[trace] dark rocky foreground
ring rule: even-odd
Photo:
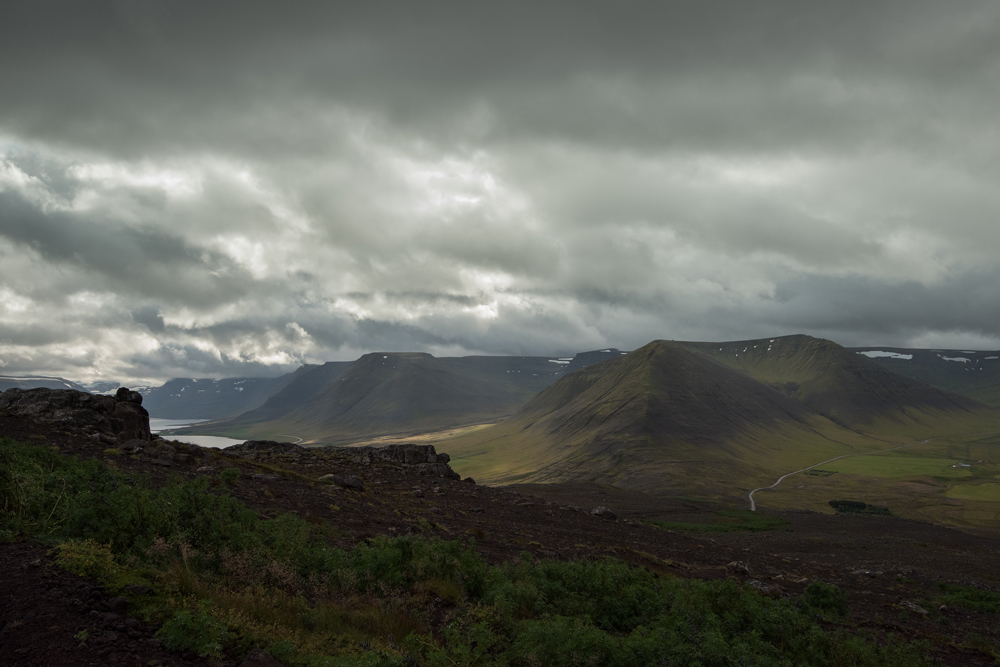
[[[123,415],[145,413],[128,393],[119,398],[68,396],[56,389],[0,394],[0,435],[24,442],[45,443],[67,455],[101,459],[123,471],[142,473],[161,484],[171,475],[217,477],[228,468],[240,471],[229,492],[268,518],[286,511],[337,528],[336,546],[347,548],[378,535],[418,534],[446,539],[475,540],[477,549],[493,564],[528,553],[538,559],[574,559],[612,555],[667,577],[711,579],[733,578],[774,597],[796,597],[811,580],[836,584],[847,592],[854,626],[931,641],[941,662],[954,665],[995,664],[966,641],[974,632],[995,646],[1000,637],[995,615],[927,603],[939,583],[954,583],[1000,593],[1000,540],[912,521],[788,512],[776,514],[788,524],[765,532],[700,533],[663,530],[644,521],[718,522],[717,507],[678,498],[660,498],[591,483],[491,488],[455,478],[446,457],[429,447],[361,448],[305,448],[285,443],[253,442],[220,451],[152,438]],[[170,664],[208,664],[192,655],[174,655],[156,644],[152,628],[143,626],[95,583],[56,569],[38,544],[0,544],[0,665]]]
[[[164,650],[154,635],[156,627],[147,626],[128,615],[128,600],[111,596],[97,583],[66,572],[54,566],[44,547],[31,543],[0,545],[0,607],[0,663],[7,665],[81,666],[90,665],[148,665],[152,664],[171,665],[211,665],[209,660]]]

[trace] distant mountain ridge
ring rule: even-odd
[[[72,389],[78,391],[88,391],[85,387],[73,382],[60,377],[40,376],[14,376],[0,375],[0,392],[13,388],[26,389],[42,388],[57,389]]]
[[[706,354],[715,360],[743,373],[801,402],[815,412],[845,427],[852,428],[865,424],[877,417],[896,414],[909,409],[965,410],[974,409],[981,403],[896,373],[888,372],[885,367],[830,341],[801,335],[776,338],[720,343],[683,343],[686,347]]]
[[[852,347],[850,351],[868,358],[883,367],[942,389],[962,394],[977,401],[996,407],[1000,405],[1000,351],[983,351],[884,347]]]
[[[235,416],[258,406],[287,382],[292,373],[276,378],[227,378],[221,379],[177,378],[170,380],[160,387],[147,387],[137,388],[144,397],[144,405],[153,417],[169,419],[217,419]]]
[[[434,430],[498,419],[511,413],[526,401],[565,372],[565,368],[543,357],[482,357],[436,358],[427,353],[369,353],[354,362],[332,362],[319,367],[301,369],[278,391],[257,407],[232,419],[209,425],[199,425],[199,431],[250,435],[291,433],[306,440],[320,438],[325,442],[348,441],[370,436]]]

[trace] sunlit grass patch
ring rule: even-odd
[[[1000,484],[988,483],[974,485],[957,485],[950,488],[945,494],[947,497],[952,498],[970,500],[989,501],[1000,502]]]

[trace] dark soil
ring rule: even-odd
[[[788,522],[784,527],[764,532],[698,533],[666,530],[643,523],[650,520],[707,524],[719,522],[718,507],[688,499],[664,498],[588,483],[496,488],[417,474],[420,467],[384,462],[364,463],[344,450],[304,449],[294,453],[256,454],[258,461],[237,458],[219,451],[172,443],[173,453],[151,447],[138,455],[108,454],[105,445],[74,432],[0,416],[0,434],[24,442],[48,443],[68,455],[103,459],[121,470],[143,472],[160,484],[170,475],[213,477],[216,491],[226,490],[267,517],[287,512],[337,528],[336,545],[346,548],[378,535],[420,534],[447,539],[475,540],[476,547],[489,562],[498,563],[528,553],[539,559],[573,559],[610,555],[649,569],[663,576],[708,579],[734,578],[775,597],[798,597],[811,580],[839,585],[847,594],[852,615],[846,625],[930,641],[934,655],[947,665],[993,665],[994,660],[978,650],[977,634],[989,645],[1000,645],[997,616],[934,603],[939,583],[953,583],[1000,593],[1000,537],[976,536],[948,528],[899,519],[796,512],[773,513]],[[109,618],[92,583],[53,568],[38,545],[0,545],[0,628],[0,663],[10,665],[150,664],[207,664],[191,657],[170,655],[151,640],[153,629],[126,623],[128,611]],[[316,481],[327,473],[358,477],[365,487],[363,493]],[[218,481],[218,473],[232,466],[240,470],[239,479],[229,487]],[[618,519],[600,518],[589,513],[599,505],[612,509]],[[89,630],[86,643],[74,637],[82,630]]]

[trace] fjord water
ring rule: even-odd
[[[216,448],[223,448],[244,442],[243,440],[211,435],[190,435],[186,434],[174,435],[169,433],[171,429],[185,427],[206,421],[206,419],[163,419],[150,417],[149,421],[151,433],[161,434],[170,439],[203,447]]]

